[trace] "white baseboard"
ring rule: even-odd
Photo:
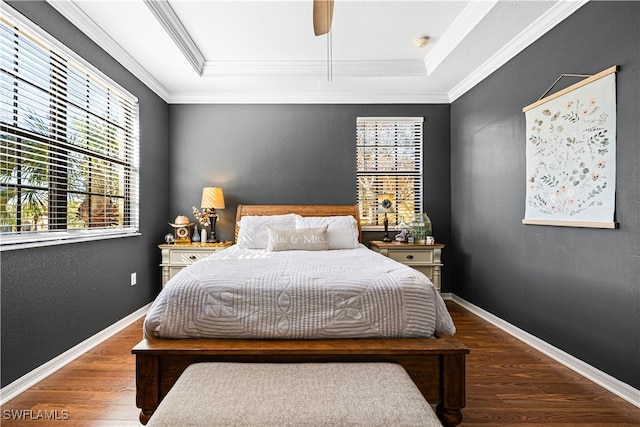
[[[4,387],[0,391],[0,405],[4,405],[7,402],[66,365],[91,349],[119,332],[137,320],[145,315],[151,304],[148,304],[110,326],[87,339],[21,377]]]
[[[447,294],[447,298],[453,301],[479,317],[489,322],[530,346],[550,357],[558,362],[634,405],[640,408],[640,390],[636,389],[629,385],[601,371],[575,357],[513,325],[503,320],[481,308],[453,294]]]

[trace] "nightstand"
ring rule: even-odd
[[[441,268],[443,264],[441,262],[441,251],[446,245],[437,243],[432,245],[413,244],[394,242],[370,241],[371,249],[382,254],[403,264],[410,266],[426,275],[434,285],[439,292],[441,289]]]
[[[183,268],[193,263],[198,260],[206,257],[214,253],[222,250],[232,245],[232,242],[223,242],[219,243],[204,243],[182,244],[161,244],[157,246],[161,249],[162,261],[160,265],[162,268],[162,286],[164,287],[169,280]]]

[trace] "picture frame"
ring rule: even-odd
[[[617,228],[618,224],[614,222],[616,174],[616,97],[615,74],[620,67],[614,66],[523,108],[526,119],[526,182],[525,215],[522,224],[602,228]]]

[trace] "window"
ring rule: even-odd
[[[415,214],[422,212],[423,164],[423,118],[403,118],[389,117],[383,118],[365,117],[357,119],[356,133],[357,165],[357,196],[362,226],[366,228],[375,228],[383,223],[384,213],[378,213],[378,196],[391,195],[393,213],[387,214],[391,225],[403,220],[408,223]]]
[[[17,243],[37,242],[81,238],[95,238],[138,232],[138,101],[81,58],[20,15],[3,7],[0,40],[1,45],[0,80],[2,95],[0,101],[1,139],[0,160],[0,233],[3,249]]]

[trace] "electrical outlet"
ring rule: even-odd
[[[136,285],[137,281],[137,276],[136,272],[132,273],[131,274],[130,281],[130,285],[132,286]]]

